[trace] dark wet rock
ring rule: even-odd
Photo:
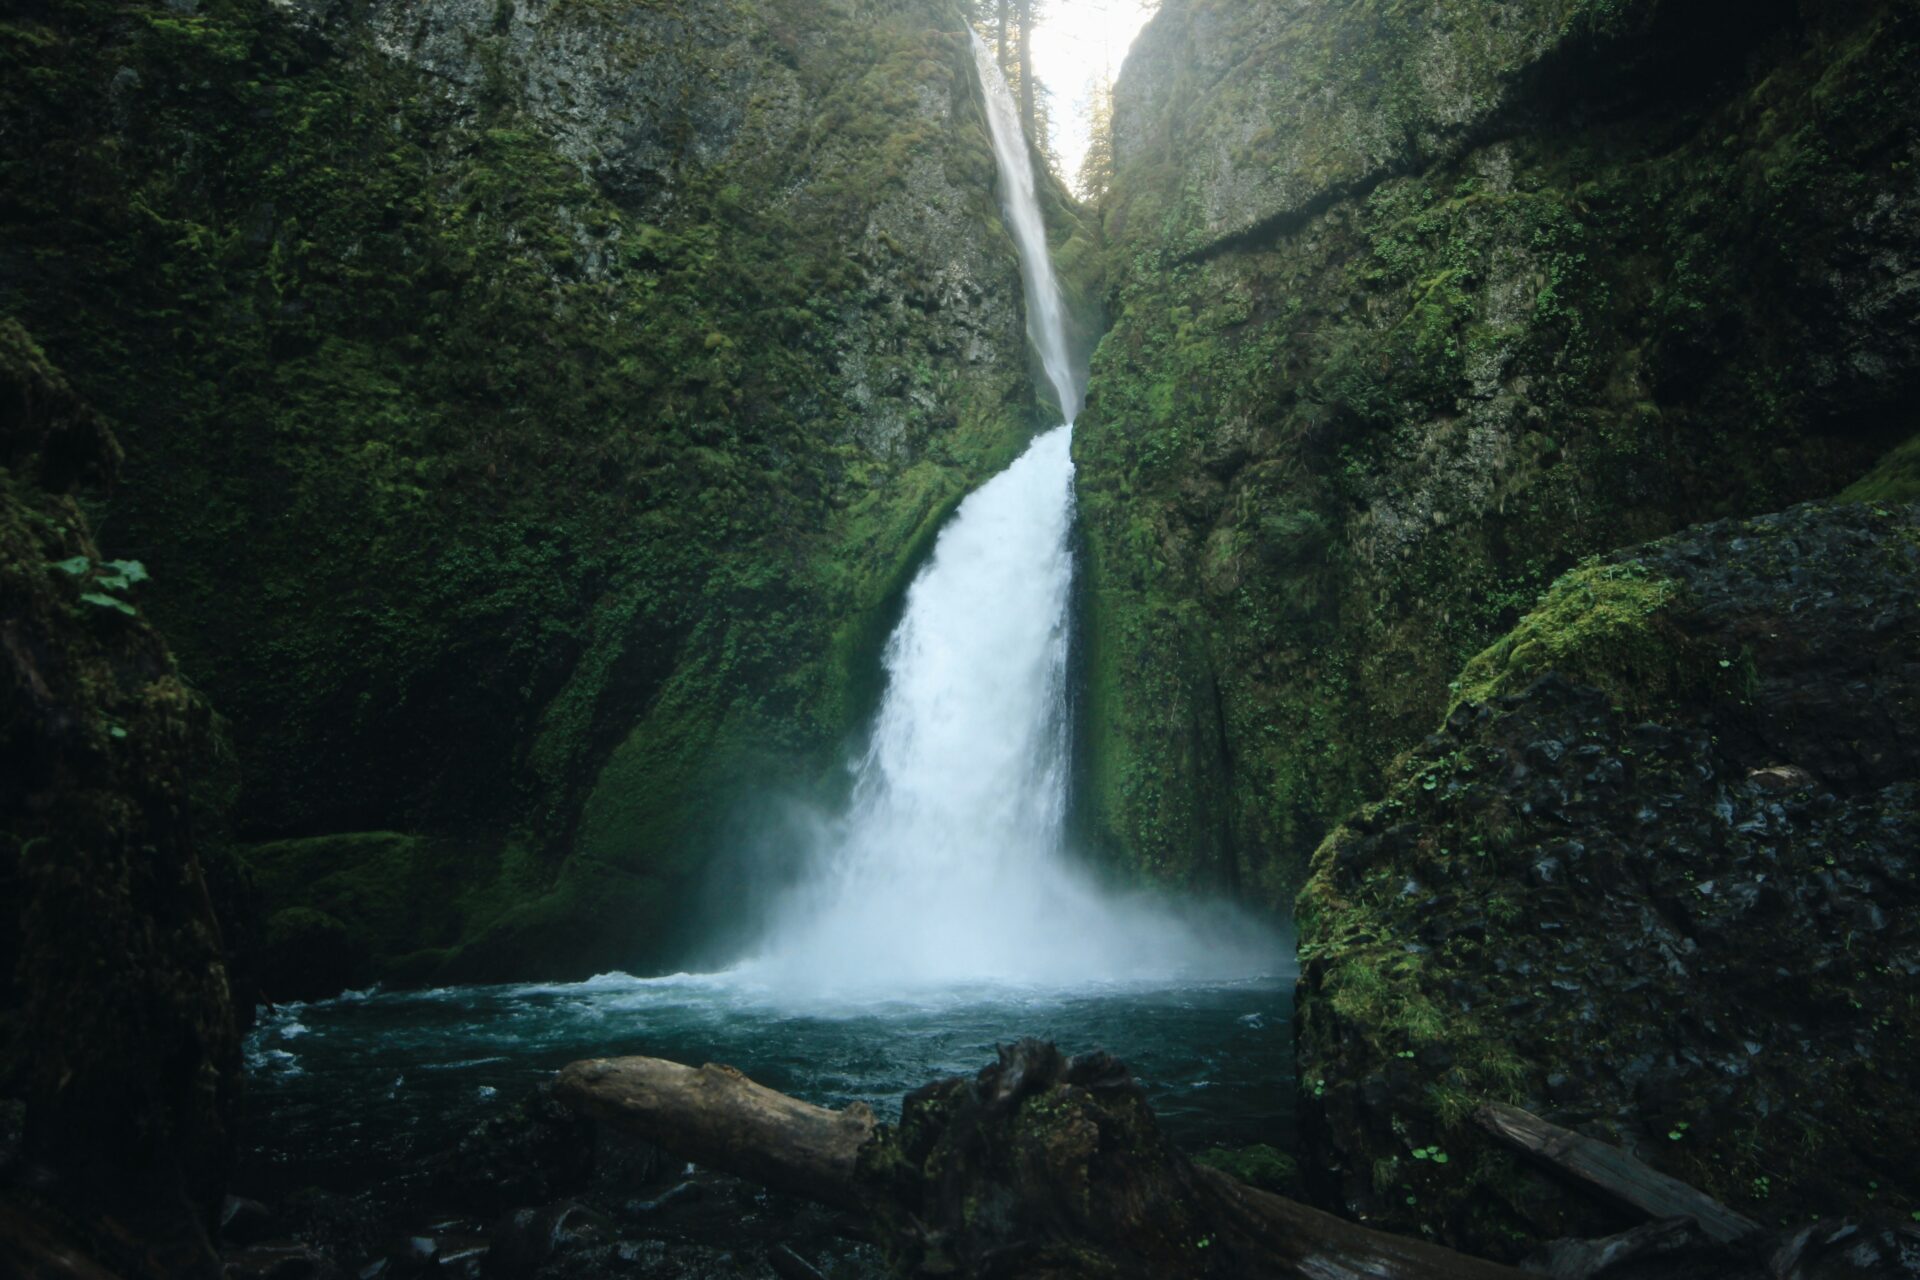
[[[1920,1195],[1920,1014],[1911,1001],[1913,965],[1920,960],[1920,717],[1920,509],[1844,505],[1707,525],[1597,562],[1562,581],[1512,635],[1469,665],[1445,730],[1408,758],[1393,790],[1327,839],[1303,897],[1299,1049],[1309,1173],[1328,1199],[1365,1218],[1511,1257],[1519,1241],[1626,1231],[1634,1220],[1491,1147],[1464,1118],[1478,1099],[1506,1099],[1627,1150],[1764,1223],[1903,1210]],[[1451,885],[1449,899],[1408,899],[1398,889],[1410,879]],[[1437,936],[1445,943],[1413,955],[1400,940]]]
[[[822,1272],[788,1246],[781,1243],[766,1251],[766,1258],[770,1267],[781,1280],[826,1280]]]
[[[290,1237],[308,1246],[339,1268],[355,1273],[376,1262],[387,1263],[381,1247],[391,1233],[385,1220],[392,1210],[373,1203],[366,1197],[344,1195],[310,1187],[273,1206],[277,1216],[288,1224]]]
[[[516,1206],[544,1203],[583,1192],[596,1173],[595,1127],[553,1099],[549,1088],[544,1086],[472,1128],[451,1150],[427,1160],[427,1184],[438,1201],[484,1217],[494,1217]]]
[[[534,1274],[555,1258],[588,1251],[614,1241],[608,1220],[577,1202],[565,1202],[540,1209],[516,1209],[491,1228],[492,1247],[481,1267],[484,1276],[506,1279]]]
[[[597,1280],[641,1276],[663,1280],[777,1280],[779,1245],[838,1280],[880,1280],[885,1269],[877,1251],[839,1214],[764,1191],[738,1179],[690,1167],[642,1141],[606,1139],[595,1124],[557,1106],[544,1086],[515,1101],[499,1100],[492,1116],[423,1157],[416,1171],[346,1196],[309,1188],[265,1209],[287,1233],[249,1248],[230,1247],[227,1260],[250,1269],[277,1265],[275,1249],[310,1255],[322,1280],[447,1280]]]
[[[268,918],[258,980],[265,995],[273,1001],[297,1001],[328,997],[344,990],[366,985],[371,977],[371,961],[367,945],[333,915],[311,907],[300,906],[281,909]]]
[[[1883,1277],[1907,1277],[1920,1275],[1920,1227],[1909,1225],[1894,1227],[1868,1225],[1853,1221],[1815,1223],[1784,1234],[1765,1254],[1767,1274],[1787,1280],[1879,1280]]]
[[[1854,1220],[1830,1221],[1753,1237],[1730,1248],[1712,1245],[1689,1218],[1653,1222],[1600,1240],[1559,1240],[1526,1258],[1524,1269],[1559,1280],[1907,1280],[1920,1275],[1920,1226],[1871,1226]]]
[[[658,1196],[649,1199],[628,1201],[627,1212],[636,1216],[655,1213],[670,1206],[698,1200],[704,1193],[703,1185],[691,1179],[676,1184]]]
[[[294,1242],[260,1242],[241,1249],[225,1251],[222,1256],[225,1280],[333,1280],[341,1275],[340,1270],[310,1246]]]
[[[1598,1240],[1564,1240],[1554,1242],[1524,1260],[1525,1269],[1560,1280],[1605,1280],[1630,1274],[1638,1280],[1705,1280],[1726,1275],[1720,1252],[1688,1218],[1654,1222]]]
[[[26,1106],[20,1099],[0,1099],[0,1183],[13,1181],[16,1176],[16,1166],[23,1158]]]

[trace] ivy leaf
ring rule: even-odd
[[[105,567],[113,570],[130,583],[137,583],[148,581],[151,577],[141,561],[133,560],[114,560],[105,562]]]
[[[109,595],[97,592],[89,592],[81,595],[80,600],[98,607],[114,609],[129,616],[134,616],[136,612],[134,608],[126,602]]]
[[[53,563],[53,567],[72,576],[81,576],[86,574],[92,566],[91,560],[85,556],[76,556],[69,559]]]

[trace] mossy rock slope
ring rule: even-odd
[[[1021,447],[1037,425],[1013,249],[993,201],[994,170],[958,8],[941,0],[457,0],[429,5],[335,0],[46,0],[0,19],[0,314],[20,315],[116,428],[127,462],[99,528],[153,571],[145,602],[233,730],[244,773],[237,833],[253,843],[398,832],[385,868],[348,840],[340,863],[261,856],[314,872],[306,886],[275,873],[269,910],[303,909],[339,920],[375,976],[512,977],[667,964],[700,928],[689,905],[741,791],[832,789],[844,739],[868,708],[890,611],[943,513]],[[400,883],[441,886],[421,939],[393,932],[397,914],[338,915]],[[1061,237],[1098,274],[1085,230]]]
[[[1584,1198],[1481,1133],[1470,1113],[1484,1099],[1508,1101],[1626,1149],[1768,1226],[1853,1213],[1904,1219],[1920,1205],[1920,1004],[1920,860],[1920,506],[1803,506],[1775,516],[1717,522],[1590,563],[1559,581],[1515,631],[1469,663],[1446,725],[1397,764],[1390,789],[1325,841],[1298,904],[1302,962],[1297,1039],[1307,1175],[1326,1199],[1367,1220],[1498,1255],[1562,1235],[1596,1236],[1632,1225],[1614,1205]]]
[[[1504,4],[1167,0],[1135,46],[1116,87],[1117,179],[1103,206],[1113,325],[1100,345],[1076,447],[1088,575],[1084,827],[1119,863],[1174,882],[1208,881],[1284,911],[1326,831],[1380,788],[1388,763],[1440,721],[1464,662],[1508,630],[1545,587],[1585,557],[1711,519],[1768,512],[1842,491],[1916,430],[1920,367],[1920,15],[1907,3],[1767,3],[1729,11],[1658,0]],[[1904,472],[1894,458],[1876,495],[1890,497]]]
[[[76,1251],[128,1276],[214,1275],[219,1269],[207,1240],[230,1163],[240,1076],[240,1047],[216,902],[242,927],[232,873],[217,853],[221,803],[230,796],[230,764],[220,727],[204,699],[187,684],[148,615],[140,565],[107,559],[76,493],[112,482],[120,450],[102,420],[18,323],[0,319],[0,1135],[0,1270],[21,1274],[74,1274]]]

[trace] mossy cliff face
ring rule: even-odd
[[[945,4],[710,0],[430,4],[48,0],[0,23],[0,310],[22,316],[117,428],[128,464],[101,527],[152,569],[147,604],[233,729],[245,776],[237,823],[248,840],[323,840],[261,854],[281,941],[327,936],[339,966],[304,983],[322,989],[349,971],[427,976],[558,973],[663,962],[689,927],[685,902],[740,788],[817,782],[863,709],[890,603],[946,509],[1017,450],[1035,424],[1013,249],[993,206],[993,167],[958,13]],[[401,887],[432,897],[422,937],[334,913]],[[396,832],[373,860],[334,838]],[[341,877],[365,863],[373,880],[342,888]]]
[[[217,1275],[206,1233],[223,1189],[241,1063],[222,945],[202,858],[225,763],[221,733],[205,701],[186,684],[148,618],[138,568],[106,559],[74,491],[111,482],[120,452],[105,425],[18,324],[0,319],[0,905],[0,1238],[0,1269],[19,1274],[70,1274],[56,1259],[75,1246],[129,1277]]]
[[[1302,968],[1298,1046],[1307,1175],[1326,1197],[1361,1217],[1499,1255],[1556,1235],[1601,1235],[1632,1224],[1612,1204],[1582,1198],[1484,1135],[1469,1117],[1483,1099],[1507,1100],[1626,1149],[1768,1226],[1867,1211],[1904,1219],[1920,1202],[1920,1010],[1912,993],[1920,967],[1920,732],[1920,507],[1848,505],[1715,523],[1587,564],[1559,581],[1518,628],[1468,664],[1446,725],[1397,765],[1390,790],[1325,841],[1299,903]]]
[[[1920,379],[1920,85],[1920,17],[1904,4],[1760,5],[1729,21],[1683,4],[1221,4],[1168,0],[1129,58],[1115,96],[1118,177],[1103,212],[1111,250],[1111,315],[1076,444],[1088,571],[1089,697],[1085,768],[1088,825],[1122,862],[1174,881],[1207,880],[1284,909],[1321,837],[1353,806],[1377,793],[1386,763],[1438,724],[1459,669],[1580,557],[1720,516],[1768,511],[1841,490],[1913,430]]]

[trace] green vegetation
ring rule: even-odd
[[[1300,1191],[1300,1176],[1297,1160],[1267,1144],[1256,1144],[1247,1147],[1233,1148],[1218,1147],[1206,1149],[1193,1157],[1196,1163],[1218,1170],[1251,1186],[1278,1194],[1298,1195]]]
[[[1500,693],[1560,661],[1639,700],[1729,656],[1663,651],[1655,584],[1592,573],[1563,585],[1550,614],[1460,675],[1560,577],[1592,555],[1691,524],[1837,494],[1910,431],[1911,351],[1848,318],[1878,280],[1847,244],[1856,226],[1896,262],[1911,252],[1871,209],[1911,202],[1902,149],[1916,127],[1920,26],[1896,6],[1868,5],[1822,16],[1800,43],[1757,24],[1734,42],[1659,4],[1524,5],[1494,26],[1456,6],[1431,30],[1393,21],[1391,5],[1360,1],[1280,14],[1261,4],[1193,23],[1173,5],[1146,32],[1118,92],[1121,162],[1106,204],[1111,316],[1076,442],[1088,576],[1083,634],[1090,635],[1086,823],[1119,863],[1177,883],[1207,879],[1284,911],[1321,839],[1458,700]],[[1567,79],[1640,105],[1620,119],[1569,118],[1542,86]],[[1189,38],[1218,42],[1228,74],[1202,82]],[[1852,496],[1899,497],[1899,454]],[[1879,375],[1828,377],[1866,348]],[[1471,121],[1502,118],[1499,141],[1480,141]]]
[[[1899,445],[1870,472],[1841,493],[1838,500],[1845,502],[1879,502],[1896,503],[1920,500],[1920,437]]]
[[[1673,598],[1674,586],[1629,563],[1585,567],[1560,579],[1515,629],[1467,664],[1455,686],[1457,702],[1481,702],[1522,690],[1531,681],[1552,670],[1577,683],[1599,687],[1643,714],[1711,681],[1710,663],[1690,652],[1684,641],[1662,629],[1658,615]]]

